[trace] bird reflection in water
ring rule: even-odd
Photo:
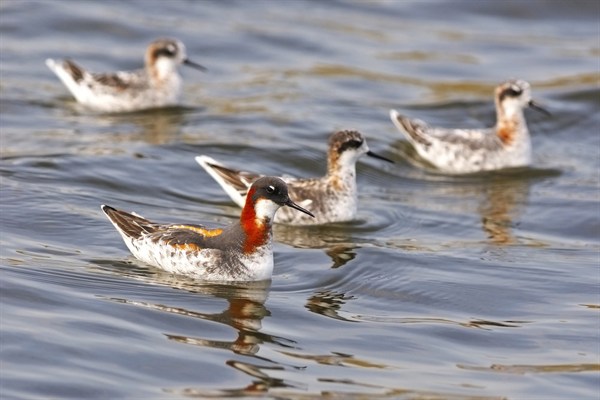
[[[514,225],[513,221],[516,221],[521,213],[527,201],[529,193],[529,185],[527,181],[512,181],[508,182],[492,183],[484,189],[484,197],[479,207],[479,212],[481,216],[482,229],[491,243],[497,245],[508,245],[515,244],[516,240],[512,231]]]
[[[140,141],[154,145],[160,145],[172,142],[181,138],[181,128],[189,113],[198,111],[193,109],[178,106],[161,109],[148,110],[121,114],[104,114],[96,116],[98,123],[106,125],[114,128],[110,134],[113,141],[122,142],[133,142]],[[198,131],[194,134],[198,137]]]
[[[188,278],[162,273],[149,276],[137,275],[137,278],[154,283],[165,284],[174,288],[225,299],[228,305],[223,311],[215,313],[207,313],[161,304],[154,304],[126,299],[112,298],[110,300],[157,310],[163,312],[219,323],[234,328],[237,332],[237,338],[231,341],[210,339],[196,336],[163,333],[168,339],[182,344],[228,350],[234,353],[269,363],[265,365],[258,365],[238,360],[227,360],[225,364],[254,378],[248,386],[237,389],[223,389],[216,392],[193,388],[177,389],[177,393],[189,396],[215,396],[248,394],[265,392],[274,387],[296,387],[296,384],[270,376],[264,371],[285,369],[278,362],[258,355],[262,343],[272,343],[285,348],[294,348],[297,344],[291,340],[261,332],[263,318],[270,315],[270,311],[264,306],[270,286],[270,281],[244,282],[229,284],[210,284],[198,282]]]
[[[464,175],[443,175],[434,167],[417,155],[413,147],[406,142],[400,141],[392,145],[396,152],[401,155],[400,159],[413,166],[406,171],[408,178],[427,182],[427,193],[430,198],[447,199],[447,209],[451,210],[454,203],[458,209],[456,211],[471,213],[478,212],[481,218],[482,228],[490,244],[502,246],[520,243],[518,239],[512,230],[518,225],[518,221],[529,200],[529,193],[532,185],[542,180],[557,177],[562,173],[558,170],[552,169],[522,168],[513,168],[496,171]],[[479,199],[479,204],[474,211],[471,203],[472,199]],[[464,201],[454,202],[458,199],[464,199]],[[419,195],[417,202],[422,201]]]
[[[491,175],[483,190],[484,195],[478,210],[481,216],[482,228],[491,244],[502,246],[517,244],[522,241],[515,236],[513,229],[519,225],[518,221],[529,200],[529,194],[531,186],[542,178],[553,177],[559,175],[560,171],[552,170],[521,169],[499,171]]]
[[[351,246],[341,244],[343,245],[335,245],[325,249],[325,253],[330,257],[333,263],[331,268],[338,268],[344,265],[355,258],[356,254],[355,250],[357,246]]]
[[[197,388],[186,388],[181,390],[177,390],[176,393],[187,397],[208,398],[222,398],[255,396],[264,396],[270,389],[293,388],[305,389],[304,385],[292,383],[283,379],[270,376],[264,371],[282,371],[285,369],[281,366],[267,366],[244,362],[237,360],[230,360],[226,362],[227,365],[248,375],[253,378],[253,382],[243,388],[209,390]]]
[[[169,312],[215,322],[229,326],[235,329],[238,335],[234,341],[225,341],[164,333],[167,338],[182,343],[229,350],[236,354],[249,355],[256,355],[260,348],[260,344],[267,342],[274,343],[284,347],[290,347],[295,344],[289,340],[259,332],[262,328],[262,319],[271,314],[264,304],[267,298],[270,285],[269,281],[235,283],[231,285],[218,284],[197,286],[195,291],[227,300],[228,307],[219,313],[205,313],[170,307],[163,307],[162,309]]]
[[[183,343],[214,348],[227,349],[237,354],[250,355],[255,355],[259,350],[259,345],[265,341],[264,335],[259,332],[262,327],[261,320],[268,312],[262,303],[247,299],[235,298],[237,299],[228,299],[229,307],[221,313],[213,314],[205,314],[194,312],[185,312],[184,315],[220,323],[230,326],[237,330],[238,336],[234,341],[222,341],[202,338],[169,334],[164,334],[168,339]],[[183,312],[176,312],[180,314]]]
[[[307,299],[306,308],[312,312],[335,319],[346,321],[352,321],[341,316],[339,312],[342,306],[349,300],[355,299],[355,297],[344,293],[332,290],[319,290]]]

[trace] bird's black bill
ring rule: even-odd
[[[183,62],[183,64],[202,71],[207,71],[207,68],[190,60],[186,58]]]
[[[366,154],[371,157],[386,161],[390,163],[394,163],[393,161],[385,157],[384,157],[372,152],[373,151],[368,151]]]
[[[288,200],[285,204],[285,205],[295,209],[304,213],[314,218],[315,216],[309,211],[299,206],[289,199]]]
[[[529,105],[531,108],[548,116],[552,116],[552,114],[544,108],[542,107],[537,103],[532,100],[530,100]]]

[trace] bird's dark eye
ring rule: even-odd
[[[518,87],[514,86],[511,87],[505,90],[505,96],[516,97],[517,97],[522,94],[522,89]]]
[[[363,140],[352,139],[345,142],[340,146],[339,151],[341,153],[349,149],[356,149],[360,147],[363,143]]]
[[[266,190],[268,194],[272,194],[276,193],[276,188],[274,186],[270,185],[266,188]]]
[[[519,97],[523,92],[523,91],[520,87],[516,86],[512,86],[508,88],[503,90],[500,95],[501,102],[504,98],[509,97],[516,98],[514,97]]]
[[[174,44],[168,44],[167,46],[156,49],[155,53],[155,57],[157,57],[157,58],[162,56],[171,58],[175,56],[177,50]]]

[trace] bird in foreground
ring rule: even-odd
[[[327,156],[327,174],[321,178],[301,179],[285,176],[280,178],[287,183],[289,192],[301,206],[313,212],[317,217],[312,219],[303,214],[294,213],[284,209],[276,215],[275,222],[291,225],[313,225],[354,220],[357,212],[357,203],[356,162],[361,156],[366,155],[387,161],[394,162],[370,151],[362,134],[356,131],[340,131],[333,134],[329,140],[329,148]],[[238,206],[242,207],[245,203],[248,189],[255,181],[263,176],[257,173],[237,170],[226,167],[208,156],[201,155],[194,159],[212,176]]]
[[[157,39],[148,46],[145,56],[145,68],[132,71],[121,71],[109,73],[90,73],[69,59],[59,62],[48,58],[45,63],[60,79],[76,99],[80,103],[92,110],[103,112],[127,112],[145,109],[177,105],[182,91],[182,80],[177,70],[179,65],[183,64],[201,70],[205,68],[187,58],[185,46],[181,41],[174,39]]]
[[[314,215],[293,202],[288,195],[287,185],[281,179],[274,177],[263,177],[255,182],[251,187],[239,221],[224,228],[213,229],[200,225],[154,223],[138,215],[124,212],[103,204],[101,208],[121,235],[126,245],[136,258],[168,272],[190,276],[199,279],[211,281],[252,281],[267,280],[271,278],[273,267],[272,232],[272,221],[278,209],[284,205],[312,216]]]
[[[451,129],[432,127],[420,120],[407,118],[394,110],[390,111],[391,120],[398,129],[402,131],[421,157],[445,173],[458,174],[495,170],[512,167],[530,166],[532,159],[531,140],[524,115],[523,108],[530,107],[550,116],[548,111],[538,105],[531,97],[530,84],[522,80],[510,80],[495,88],[495,103],[497,118],[496,127],[485,129]]]

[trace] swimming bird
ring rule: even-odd
[[[60,79],[76,99],[80,103],[92,110],[103,112],[124,112],[175,105],[178,104],[182,88],[182,80],[177,70],[178,66],[182,64],[201,70],[206,68],[186,58],[186,49],[183,43],[176,39],[157,39],[148,46],[145,55],[145,68],[137,70],[106,73],[90,73],[70,60],[65,60],[59,63],[52,59],[47,59],[46,64]]]
[[[302,179],[285,176],[280,177],[287,183],[290,193],[300,205],[315,213],[316,218],[312,219],[300,214],[291,212],[284,209],[276,215],[275,222],[293,225],[313,225],[354,220],[357,212],[357,203],[356,162],[361,156],[366,155],[390,162],[394,162],[369,150],[366,140],[360,132],[347,130],[337,132],[330,136],[327,157],[327,172],[325,176],[318,178]],[[210,176],[214,178],[236,204],[241,207],[245,204],[248,189],[252,183],[264,175],[257,173],[228,168],[208,156],[202,155],[195,158]]]
[[[280,207],[287,206],[313,217],[313,214],[293,202],[289,197],[287,185],[282,180],[275,177],[264,177],[254,182],[250,188],[239,221],[224,228],[208,228],[202,225],[184,224],[161,224],[152,222],[138,215],[121,211],[103,204],[101,208],[121,235],[126,245],[135,257],[151,265],[172,273],[181,274],[204,280],[215,281],[251,281],[266,280],[271,278],[273,267],[272,232],[272,222],[275,214]]]
[[[390,111],[391,120],[398,129],[402,131],[421,157],[445,173],[458,174],[470,173],[531,165],[532,159],[531,141],[523,110],[529,106],[550,116],[550,113],[532,100],[530,84],[522,80],[511,80],[501,84],[495,88],[495,103],[497,118],[496,127],[485,129],[451,129],[432,127],[421,120],[407,118],[394,110]]]

